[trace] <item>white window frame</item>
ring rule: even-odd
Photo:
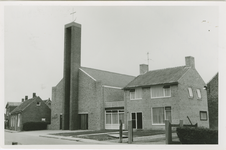
[[[142,88],[135,88],[134,94],[135,94],[134,98],[132,98],[131,94],[132,92],[130,90],[130,100],[141,100],[142,98],[142,91],[143,93]],[[139,92],[140,89],[141,95],[140,93],[141,97],[137,97],[137,93]]]
[[[194,97],[193,90],[191,87],[188,87],[188,94],[189,98],[193,98]],[[191,94],[192,94],[192,95],[191,96]]]
[[[165,92],[165,88],[162,86],[152,86],[150,89],[150,91],[151,99],[160,98],[167,98],[171,97],[171,86],[169,87],[170,91],[170,95],[168,96],[166,96]],[[156,87],[161,87],[163,91],[163,96],[155,97],[152,96],[152,89]]]
[[[197,97],[198,99],[202,99],[201,89],[200,91],[200,89],[196,89]],[[200,94],[200,95],[199,96],[199,94]]]
[[[20,127],[20,114],[18,114],[17,119],[17,126]]]
[[[110,125],[110,124],[107,124],[106,114],[111,114],[111,125],[112,123],[113,125],[113,121],[112,112],[111,113],[106,111],[113,111],[110,109],[109,110],[105,110],[105,124]],[[120,119],[119,121],[120,117],[119,119],[119,114],[124,114],[124,109],[123,112],[119,112],[123,110],[122,109],[118,109],[117,112],[118,120],[118,124],[120,124]],[[125,121],[125,116],[124,118],[124,120],[123,125]]]
[[[166,111],[170,111],[165,109],[167,106],[163,106],[165,107],[153,107],[151,108],[152,114],[151,112],[152,121],[152,125],[165,125],[166,115]],[[164,122],[159,124],[160,123],[154,123],[153,120],[153,108],[164,108]],[[172,108],[170,105],[171,109],[171,121],[172,119]]]

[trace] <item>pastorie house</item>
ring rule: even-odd
[[[200,126],[209,127],[207,100],[206,90],[202,89],[206,85],[196,70],[194,58],[189,56],[185,58],[186,62],[185,66],[149,71],[147,65],[140,65],[140,75],[136,77],[117,73],[84,67],[81,66],[81,25],[77,23],[73,22],[66,25],[64,29],[64,64],[63,77],[56,86],[52,88],[51,123],[47,129],[79,130],[80,129],[98,130],[105,129],[118,129],[120,120],[122,120],[123,128],[126,129],[128,120],[133,120],[133,128],[140,129],[164,129],[164,120],[168,119],[173,123],[179,123],[179,120],[183,120],[185,124],[190,124],[187,117],[195,124],[196,122]]]

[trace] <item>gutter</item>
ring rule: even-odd
[[[146,85],[139,85],[128,87],[124,87],[123,90],[128,90],[136,88],[141,88],[139,87],[144,88],[148,88],[152,86],[161,85],[165,85],[163,86],[168,85],[178,85],[179,83],[177,80],[176,82],[164,83],[157,83]]]

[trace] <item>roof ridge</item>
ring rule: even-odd
[[[82,67],[79,68],[83,69],[81,68],[91,69],[104,72],[116,74],[121,75],[132,77],[136,77],[137,76],[128,75],[120,73],[113,72],[109,71],[101,70],[102,69],[97,69],[85,67],[80,66]]]
[[[168,69],[172,69],[177,68],[187,67],[188,66],[176,66],[178,67],[173,67],[160,69],[152,70],[151,70],[146,73],[150,72],[155,71],[160,71]],[[188,68],[189,68],[190,67],[188,67]]]

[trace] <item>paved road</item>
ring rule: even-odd
[[[18,142],[18,144],[25,145],[68,145],[85,144],[90,144],[83,141],[75,140],[73,141],[69,140],[65,140],[52,138],[40,137],[40,135],[38,134],[34,134],[34,132],[15,132],[11,133],[9,132],[5,132],[5,145],[12,145],[12,142]]]

